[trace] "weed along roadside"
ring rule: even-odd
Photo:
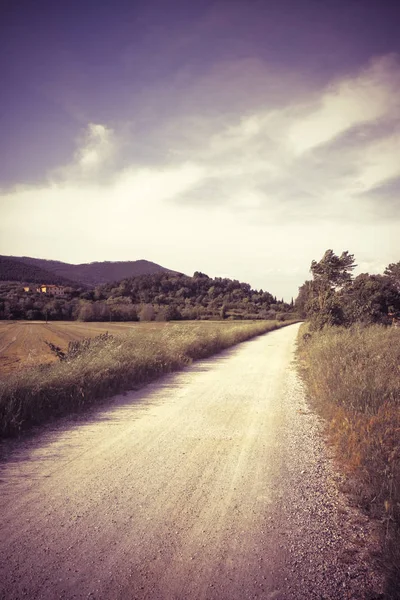
[[[208,357],[243,341],[293,323],[295,321],[260,321],[241,323],[214,322],[210,323],[171,323],[168,327],[149,329],[139,336],[137,331],[116,336],[104,335],[74,343],[59,362],[27,369],[10,376],[0,383],[0,437],[14,436],[34,425],[38,425],[57,417],[81,410],[105,398],[151,381],[162,375],[182,368],[194,360]]]
[[[311,404],[325,420],[329,439],[333,445],[338,463],[346,476],[346,489],[353,500],[373,518],[381,522],[382,563],[387,574],[387,599],[400,598],[400,386],[399,382],[400,348],[400,329],[375,325],[366,327],[355,325],[348,328],[327,326],[320,331],[310,331],[307,323],[299,329],[298,351],[299,367],[307,388]]]

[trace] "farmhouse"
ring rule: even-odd
[[[63,296],[65,295],[65,287],[51,284],[46,284],[39,286],[36,291],[39,293],[50,294],[52,295]]]

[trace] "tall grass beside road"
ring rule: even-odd
[[[291,322],[259,321],[238,323],[216,322],[192,323],[172,323],[151,329],[136,327],[128,333],[115,336],[102,335],[97,338],[75,342],[70,345],[70,350],[60,362],[24,370],[0,382],[0,437],[12,436],[31,426],[46,422],[50,419],[79,410],[104,398],[153,380],[162,374],[182,368],[193,360],[207,357],[245,340],[289,324]]]
[[[308,389],[311,401],[327,421],[330,438],[334,445],[339,460],[347,473],[351,492],[362,507],[384,523],[383,540],[385,565],[388,571],[388,598],[400,598],[400,329],[376,325],[365,327],[354,326],[349,328],[327,327],[321,331],[310,333],[306,324],[299,331],[299,356],[302,373]]]

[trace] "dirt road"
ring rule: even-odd
[[[197,599],[244,600],[248,598],[282,599],[345,598],[374,598],[381,584],[370,565],[366,549],[374,545],[374,533],[363,516],[348,507],[336,486],[334,474],[319,432],[318,419],[308,410],[292,362],[298,324],[258,338],[137,391],[115,398],[109,406],[75,422],[71,420],[45,431],[32,441],[5,447],[7,459],[2,466],[1,487],[0,597],[9,600],[19,598],[39,599],[74,598],[121,599]]]

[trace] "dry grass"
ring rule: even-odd
[[[33,425],[42,423],[52,418],[82,409],[98,400],[152,380],[161,375],[181,368],[195,359],[207,357],[233,345],[255,336],[288,324],[290,322],[265,321],[237,323],[215,322],[154,324],[150,327],[136,326],[125,333],[95,338],[89,342],[81,342],[80,353],[76,345],[65,361],[24,370],[10,376],[0,383],[0,436],[12,436]]]
[[[309,334],[304,326],[300,329],[299,340],[300,365],[312,400],[319,411],[327,420],[330,438],[336,449],[338,458],[347,473],[351,491],[361,506],[374,517],[380,519],[384,525],[383,552],[385,565],[388,571],[388,598],[400,598],[400,329],[378,326],[343,328],[327,328],[322,331]]]

